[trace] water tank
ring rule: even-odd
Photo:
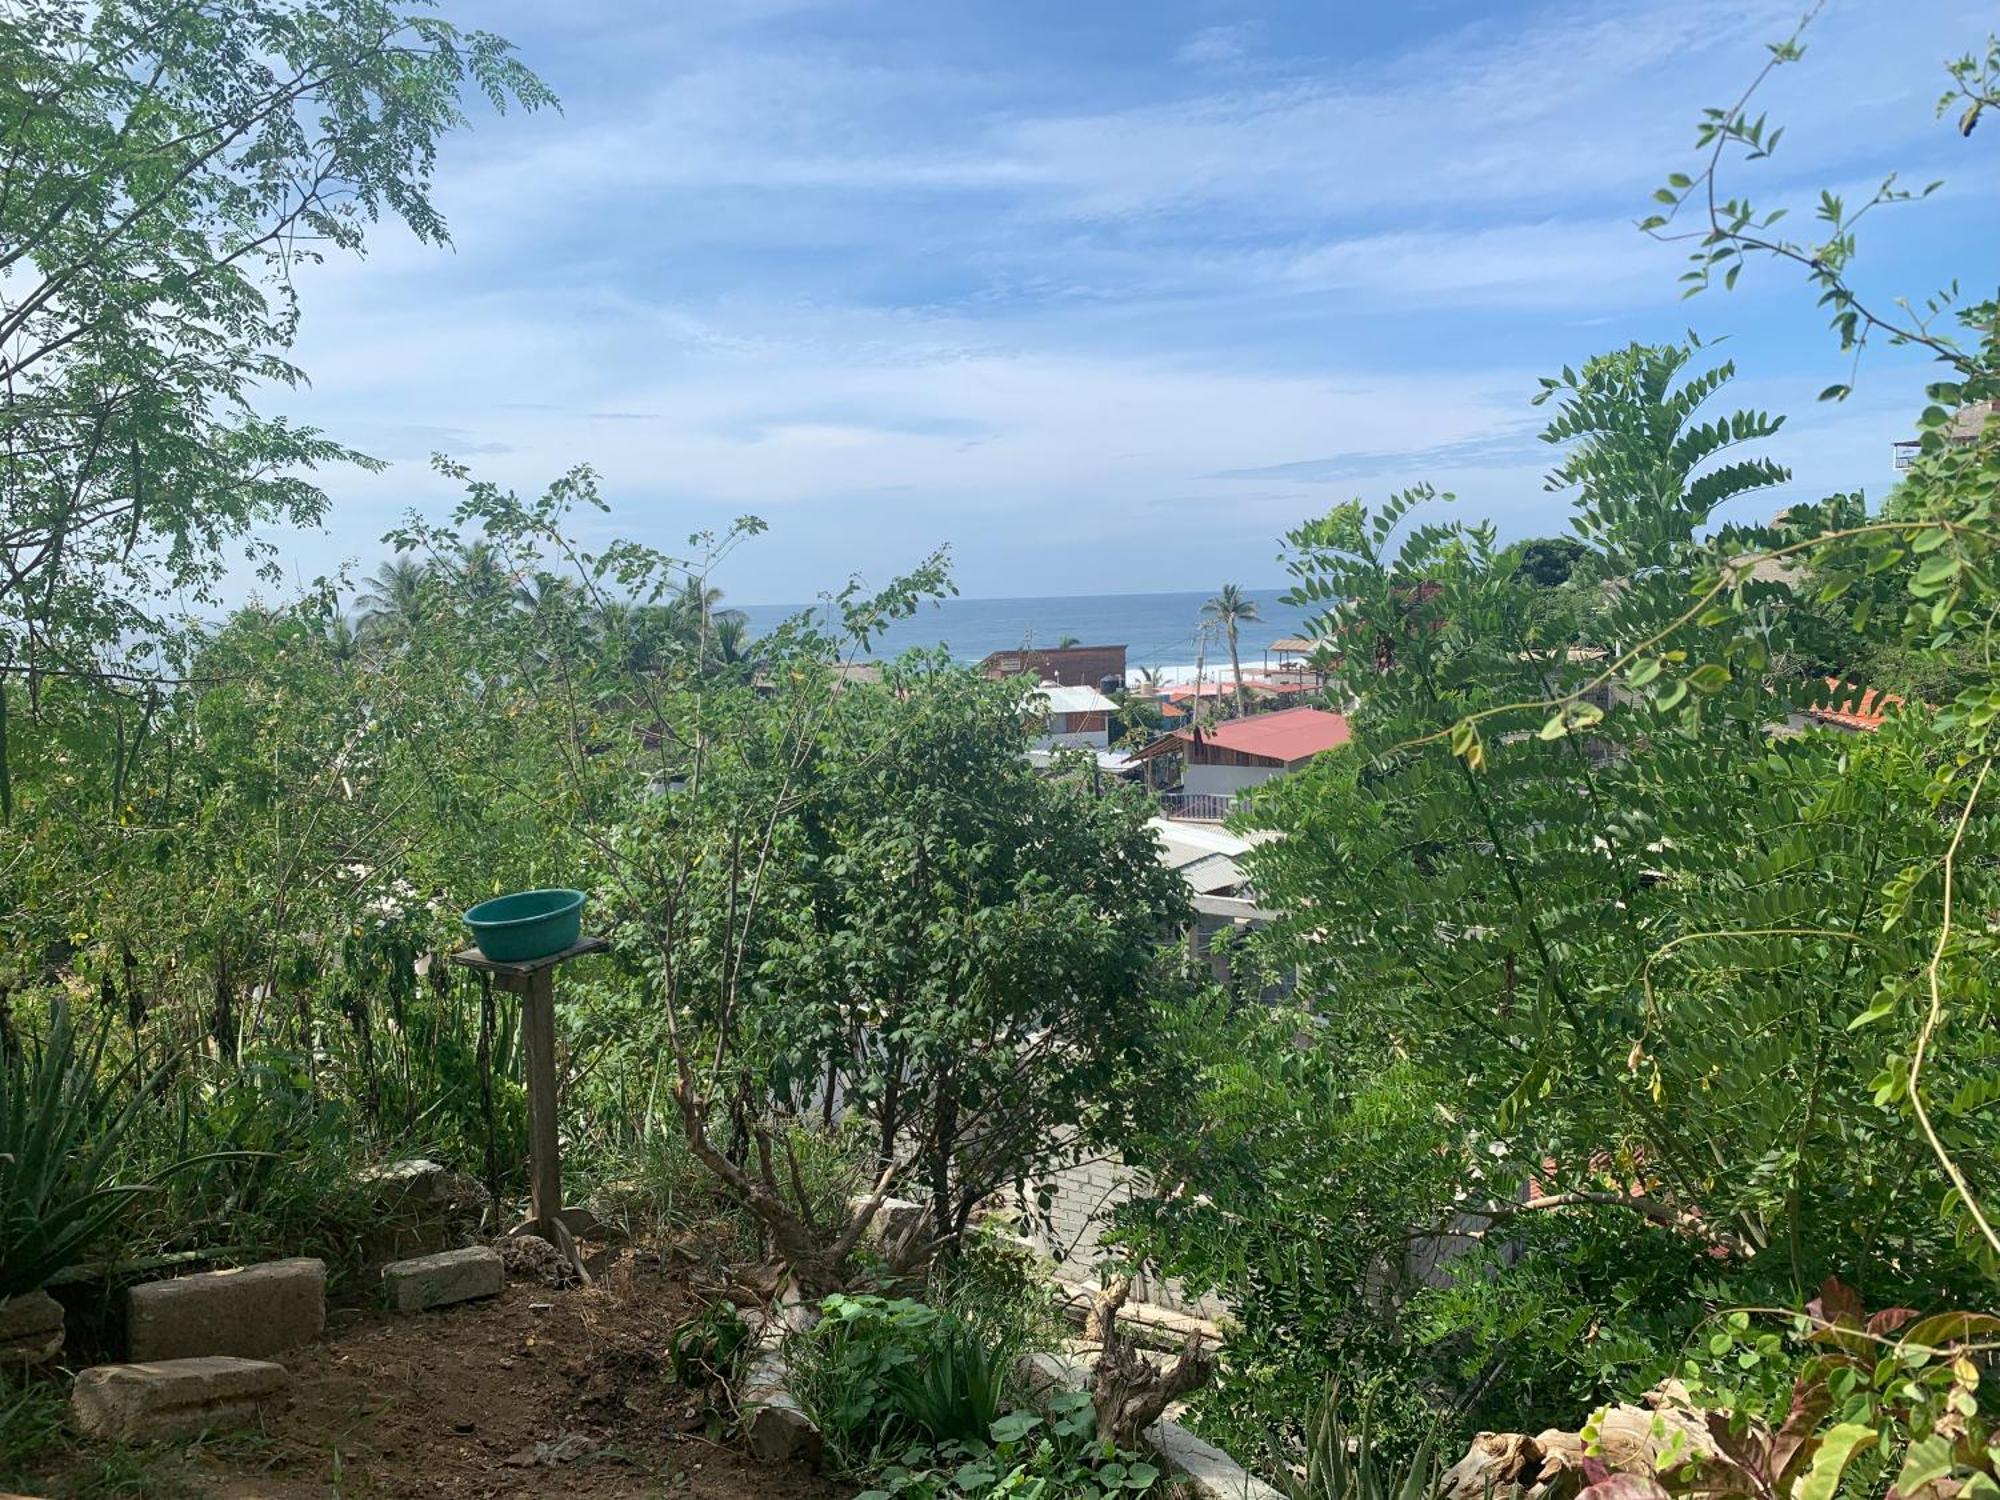
[[[1101,678],[1098,690],[1107,696],[1112,696],[1122,691],[1124,685],[1122,677],[1112,673]]]

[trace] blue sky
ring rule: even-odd
[[[1778,452],[1806,491],[1885,486],[1926,373],[1907,353],[1877,352],[1845,407],[1812,401],[1845,368],[1796,275],[1759,267],[1733,295],[1678,299],[1679,256],[1631,230],[1665,172],[1686,163],[1698,109],[1738,92],[1803,0],[1599,0],[1595,3],[1070,3],[930,0],[468,1],[446,12],[510,36],[563,98],[563,113],[476,119],[443,153],[437,195],[457,243],[441,252],[385,231],[366,260],[310,271],[298,358],[314,382],[286,408],[392,464],[384,475],[329,475],[336,506],[326,534],[285,539],[303,577],[382,552],[375,539],[409,506],[441,512],[452,497],[425,462],[440,449],[521,490],[586,461],[603,474],[613,530],[665,546],[747,511],[772,523],[719,580],[739,602],[801,601],[857,572],[877,582],[947,541],[968,595],[1189,589],[1277,580],[1277,537],[1302,517],[1427,478],[1512,535],[1559,528],[1565,503],[1543,492],[1535,377],[1630,339],[1728,335],[1742,402],[1794,414]],[[1821,186],[1863,193],[1886,168],[1948,184],[1929,204],[1885,212],[1864,237],[1863,285],[1884,296],[2000,282],[2000,194],[1992,126],[1966,143],[1932,118],[1945,56],[1976,44],[1992,17],[1971,0],[1832,0],[1801,65],[1779,72],[1766,103],[1789,127],[1781,156],[1744,180],[1760,200],[1808,205]]]

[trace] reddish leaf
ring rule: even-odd
[[[1798,1382],[1794,1387],[1790,1409],[1784,1423],[1772,1440],[1771,1467],[1774,1488],[1781,1494],[1792,1494],[1795,1483],[1811,1460],[1814,1452],[1813,1435],[1833,1405],[1831,1393],[1823,1380]]]
[[[1823,1282],[1818,1296],[1807,1303],[1807,1313],[1822,1323],[1860,1327],[1863,1321],[1864,1309],[1859,1294],[1836,1276],[1830,1276]]]
[[[1903,1335],[1903,1343],[1936,1347],[1969,1339],[1979,1334],[2000,1332],[2000,1316],[1965,1312],[1948,1312],[1927,1317],[1907,1329]]]
[[[1917,1316],[1917,1311],[1911,1308],[1895,1307],[1880,1310],[1868,1318],[1866,1328],[1870,1334],[1886,1335],[1894,1332]]]

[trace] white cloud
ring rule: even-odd
[[[1175,61],[1197,67],[1223,67],[1241,62],[1247,55],[1253,34],[1253,27],[1239,24],[1208,26],[1195,31],[1176,50]]]
[[[317,383],[296,407],[334,433],[399,460],[384,477],[340,477],[337,551],[369,553],[386,517],[412,499],[439,506],[446,490],[411,457],[435,435],[496,479],[533,488],[578,460],[599,465],[623,524],[655,540],[691,529],[683,513],[759,510],[779,521],[777,578],[748,596],[800,595],[887,550],[960,539],[971,567],[1016,567],[1040,536],[1074,538],[1077,586],[1174,587],[1195,567],[1266,577],[1274,536],[1339,488],[1374,493],[1429,476],[1526,525],[1559,505],[1541,495],[1526,395],[1568,313],[1606,324],[1553,362],[1626,337],[1672,335],[1675,257],[1629,229],[1654,181],[1682,159],[1699,104],[1732,93],[1797,0],[1625,0],[1508,11],[1391,57],[1280,60],[1242,27],[1216,27],[1150,42],[1146,85],[1105,88],[1095,76],[832,40],[831,11],[788,26],[792,0],[751,0],[708,19],[615,27],[616,0],[591,0],[590,24],[647,78],[637,93],[575,93],[566,118],[511,119],[449,149],[440,194],[461,248],[447,256],[386,240],[371,261],[309,276],[303,363]],[[1911,0],[1917,10],[1830,9],[1807,65],[1777,82],[1792,174],[1845,179],[1927,126],[1937,18],[1961,0]],[[1854,414],[1829,416],[1823,451],[1863,458],[1878,437]],[[1754,303],[1741,295],[1704,316],[1740,320]]]

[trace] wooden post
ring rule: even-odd
[[[543,1237],[559,1245],[561,1237],[557,1229],[563,1207],[558,1144],[558,1102],[553,1001],[553,969],[543,968],[528,974],[521,990],[523,1038],[525,1053],[530,1132],[530,1213]]]
[[[564,1208],[559,1153],[557,1064],[553,996],[555,968],[565,961],[605,951],[609,945],[599,938],[584,937],[563,952],[519,964],[490,961],[476,947],[453,955],[452,962],[491,977],[505,991],[521,999],[522,1031],[529,1113],[530,1176],[530,1216],[508,1232],[512,1235],[534,1233],[553,1244],[586,1283],[590,1280],[575,1242],[575,1234],[588,1232],[589,1215],[580,1209]],[[573,1229],[573,1220],[586,1221]]]

